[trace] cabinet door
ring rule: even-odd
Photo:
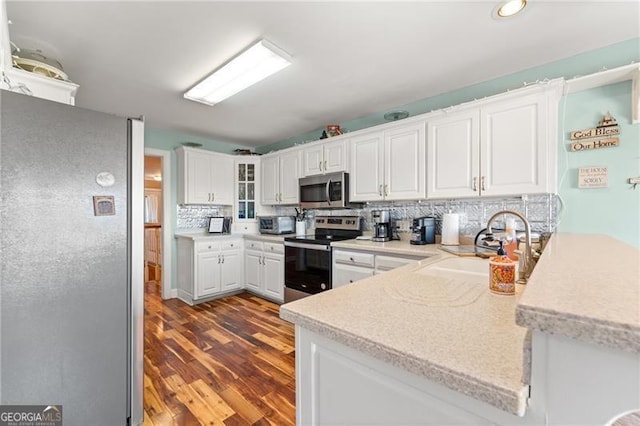
[[[308,176],[315,175],[323,173],[323,144],[316,144],[316,145],[303,149],[302,153],[303,165],[302,176]]]
[[[328,142],[324,143],[323,163],[322,164],[323,172],[328,173],[346,171],[346,148],[347,144],[346,140],[340,140],[338,141]]]
[[[263,157],[261,163],[261,187],[262,189],[261,194],[262,204],[273,205],[278,204],[279,186],[279,160],[278,156],[273,156],[269,157]]]
[[[350,201],[356,202],[382,200],[383,196],[383,132],[377,132],[353,138],[350,142],[349,156],[350,160]]]
[[[435,198],[471,197],[479,195],[479,143],[479,111],[477,110],[459,112],[428,120],[427,126],[427,198]]]
[[[262,252],[252,251],[247,250],[245,253],[244,271],[245,269],[245,285],[248,290],[258,293],[262,293],[261,288],[262,260]]]
[[[374,275],[374,270],[370,268],[358,267],[344,264],[334,263],[333,267],[332,288],[336,288]]]
[[[209,154],[204,154],[193,152],[185,152],[186,192],[185,203],[190,204],[212,204],[211,198],[212,190],[211,186],[212,178],[212,168]]]
[[[280,302],[284,300],[284,255],[266,254],[264,256],[263,274],[264,294],[269,297]]]
[[[548,180],[547,162],[549,145],[547,137],[547,113],[546,96],[541,93],[494,103],[481,109],[481,195],[494,196],[547,192]]]
[[[242,280],[242,274],[243,270],[242,265],[242,259],[241,252],[233,250],[231,251],[222,251],[221,278],[221,287],[222,291],[227,291],[241,288]]]
[[[280,193],[279,200],[281,204],[299,204],[299,184],[298,180],[300,175],[300,151],[294,151],[280,155],[279,172]]]
[[[234,159],[230,157],[218,155],[214,155],[210,157],[211,177],[211,191],[212,203],[218,205],[234,205]]]
[[[426,158],[425,123],[420,123],[385,132],[385,171],[384,185],[385,200],[391,200],[421,199],[426,197]]]
[[[211,252],[197,253],[196,290],[196,298],[217,294],[221,290],[220,281],[220,270],[221,264],[220,253],[216,251]]]

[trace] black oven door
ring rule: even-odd
[[[315,294],[327,290],[331,288],[331,247],[327,245],[293,242],[285,241],[285,287],[311,294]]]

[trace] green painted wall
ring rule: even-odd
[[[412,116],[474,100],[522,87],[524,82],[530,83],[539,80],[563,77],[567,79],[600,71],[603,67],[608,69],[640,61],[640,38],[635,38],[603,48],[569,57],[558,61],[497,78],[447,93],[392,108],[387,111],[382,111],[377,114],[341,123],[341,127],[349,131],[355,131],[388,122],[383,117],[384,113],[394,110],[406,110]],[[256,149],[257,152],[264,153],[274,150],[283,149],[304,141],[317,140],[322,133],[322,129],[317,129],[304,134],[297,135],[282,141]]]
[[[640,176],[640,124],[631,124],[631,82],[627,81],[572,94],[564,97],[560,105],[558,160],[559,178],[559,193],[563,207],[559,219],[558,230],[562,232],[591,233],[607,234],[640,248],[640,186],[633,191],[627,182],[629,177]],[[589,151],[573,152],[569,151],[569,132],[594,127],[606,112],[610,112],[617,121],[620,129],[620,146]],[[578,167],[607,166],[609,187],[594,189],[578,189]]]

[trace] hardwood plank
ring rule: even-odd
[[[163,425],[286,425],[295,424],[294,327],[278,317],[279,306],[249,293],[244,293],[191,307],[176,299],[164,301],[160,299],[159,287],[148,281],[145,289],[144,384],[145,426]]]

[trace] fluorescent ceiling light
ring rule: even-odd
[[[184,94],[185,98],[212,106],[290,65],[290,57],[275,45],[265,40],[260,40],[208,76]]]
[[[527,0],[511,0],[506,2],[499,6],[496,13],[500,17],[509,17],[514,15],[521,11],[527,4]]]

